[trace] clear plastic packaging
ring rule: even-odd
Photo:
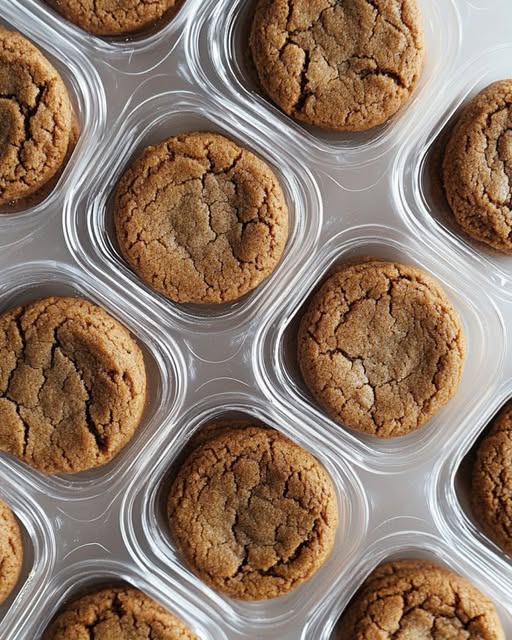
[[[25,234],[34,233],[41,226],[46,225],[49,214],[59,210],[63,205],[65,194],[71,190],[83,167],[89,163],[92,151],[100,140],[105,122],[105,94],[99,75],[84,53],[70,44],[63,48],[49,32],[34,20],[27,22],[9,17],[2,12],[0,22],[6,29],[19,31],[43,52],[60,74],[67,88],[78,126],[78,139],[62,169],[57,175],[56,182],[43,197],[38,198],[37,194],[27,203],[22,202],[0,208],[0,246],[6,246],[9,236],[8,231],[13,225]]]
[[[45,295],[80,295],[102,306],[129,328],[143,349],[148,375],[148,400],[142,422],[132,442],[107,466],[76,475],[46,477],[5,454],[0,454],[0,497],[11,505],[22,526],[26,561],[17,588],[0,610],[1,640],[35,640],[66,601],[95,587],[125,582],[137,586],[185,620],[203,640],[271,639],[335,640],[334,624],[366,575],[382,560],[397,557],[430,557],[466,576],[495,602],[507,637],[512,637],[511,560],[482,534],[469,506],[467,468],[473,446],[499,408],[511,397],[512,262],[470,242],[454,225],[432,180],[432,166],[442,151],[444,134],[465,101],[491,81],[512,75],[510,27],[512,6],[508,0],[418,0],[424,17],[427,53],[423,76],[409,104],[386,125],[364,135],[332,134],[301,126],[282,114],[259,93],[247,59],[247,28],[254,2],[218,0],[185,0],[176,17],[144,33],[124,38],[97,38],[68,23],[42,0],[2,0],[2,24],[22,32],[44,51],[60,71],[70,91],[80,126],[80,139],[58,182],[44,201],[0,215],[0,311]],[[251,417],[274,427],[316,455],[334,479],[341,521],[332,555],[315,576],[281,599],[248,603],[225,598],[202,583],[187,567],[172,540],[162,506],[178,454],[196,430],[214,418],[228,416]],[[217,130],[251,149],[270,164],[281,181],[290,213],[290,234],[282,261],[265,283],[239,301],[214,307],[174,304],[142,283],[119,255],[112,223],[112,197],[122,172],[144,146],[190,130]],[[419,265],[438,279],[461,316],[467,340],[467,360],[461,384],[454,398],[425,426],[406,437],[384,441],[355,434],[330,420],[309,396],[297,369],[295,339],[298,321],[311,294],[333,267],[354,256],[369,256]]]
[[[283,132],[294,140],[294,144],[302,147],[304,154],[313,154],[320,163],[360,165],[376,159],[387,150],[401,143],[410,132],[410,127],[415,125],[414,111],[422,97],[437,94],[444,74],[450,74],[457,57],[460,33],[460,20],[456,3],[450,0],[428,0],[419,2],[423,18],[427,54],[421,78],[409,104],[384,125],[365,133],[341,134],[306,125],[299,124],[283,113],[265,97],[258,83],[247,48],[251,20],[256,2],[240,0],[210,0],[202,5],[197,17],[187,35],[187,48],[190,60],[192,77],[201,84],[205,91],[223,96],[227,94],[236,104],[242,114],[255,109],[266,118],[271,114]]]
[[[512,294],[512,257],[500,253],[471,238],[458,226],[446,200],[440,182],[439,170],[446,138],[463,108],[477,93],[496,80],[512,77],[512,45],[502,45],[487,50],[470,60],[463,66],[450,94],[450,103],[442,106],[443,112],[433,128],[423,129],[419,134],[415,144],[403,149],[394,168],[396,187],[401,199],[403,214],[412,230],[422,234],[427,227],[433,235],[442,237],[444,242],[451,250],[464,254],[468,262],[478,265],[480,273],[484,274],[495,288],[498,295],[510,298]],[[430,125],[435,123],[427,119]]]

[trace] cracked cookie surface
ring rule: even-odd
[[[23,549],[20,529],[15,516],[7,504],[0,500],[0,605],[4,602],[12,592],[19,578],[23,562]]]
[[[177,617],[137,589],[130,587],[120,587],[102,590],[80,598],[64,607],[45,632],[42,640],[124,640],[198,640],[197,636]]]
[[[172,484],[168,500],[168,517],[173,538],[196,574],[210,586],[234,598],[248,600],[273,598],[287,593],[312,576],[326,560],[332,549],[338,522],[337,503],[333,484],[326,471],[312,455],[273,429],[245,424],[236,428],[223,427],[220,433],[214,434],[194,450],[180,468]]]
[[[512,555],[512,404],[509,403],[498,415],[494,420],[490,430],[484,437],[478,447],[473,468],[472,481],[472,508],[475,516],[487,535],[507,553]]]
[[[75,141],[76,127],[67,90],[59,74],[39,50],[21,35],[0,27],[0,205],[16,201],[34,194],[47,184],[57,173],[65,161],[69,148]]]
[[[464,231],[474,238],[502,252],[512,254],[512,80],[503,80],[492,84],[479,93],[465,108],[455,126],[446,146],[443,163],[443,180],[446,197],[455,218]]]
[[[288,211],[280,184],[268,165],[252,153],[219,134],[194,132],[180,135],[148,148],[124,174],[117,189],[114,216],[118,241],[123,254],[135,272],[155,289],[176,302],[221,303],[235,300],[254,288],[270,275],[281,258],[288,235]]]
[[[149,27],[174,9],[178,4],[177,0],[45,0],[67,19],[86,31],[101,36],[112,36],[124,34],[135,33]]]
[[[313,297],[301,321],[298,334],[298,360],[304,381],[317,401],[335,421],[354,430],[385,438],[404,435],[418,428],[444,406],[456,391],[462,374],[465,350],[464,334],[459,316],[437,282],[422,270],[402,264],[374,261],[348,266],[330,277]]]
[[[423,34],[421,17],[415,0],[352,0],[348,3],[337,0],[259,0],[251,28],[250,43],[253,59],[261,85],[270,98],[287,114],[304,122],[326,128],[350,131],[363,131],[384,123],[409,99],[420,75],[424,54]]]
[[[106,464],[130,441],[140,421],[145,404],[146,378],[143,357],[139,347],[126,329],[101,308],[83,299],[49,297],[11,310],[0,316],[0,448],[46,474],[77,472]]]
[[[376,568],[365,581],[340,619],[334,637],[338,640],[504,640],[505,635],[493,603],[466,579],[432,562],[420,560],[405,560],[385,563]]]

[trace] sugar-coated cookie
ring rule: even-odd
[[[512,555],[512,404],[508,403],[494,420],[490,430],[479,443],[473,468],[471,493],[473,512],[486,534],[506,552]]]
[[[238,428],[223,422],[218,430],[209,431],[189,454],[175,476],[168,498],[168,517],[173,538],[194,572],[211,587],[234,598],[245,600],[267,599],[285,594],[311,577],[321,566],[331,552],[338,524],[337,501],[332,481],[323,466],[308,452],[275,430],[259,425],[250,426],[244,420]]]
[[[503,80],[491,84],[473,98],[463,111],[451,134],[445,150],[443,164],[443,183],[448,202],[455,218],[463,230],[474,238],[504,253],[512,254],[512,80]]]
[[[15,516],[7,504],[0,500],[0,605],[4,602],[12,592],[19,578],[23,562],[23,549],[20,528]]]
[[[334,420],[351,429],[384,438],[405,435],[421,426],[447,403],[457,389],[463,370],[465,343],[461,320],[439,284],[428,274],[419,268],[391,262],[370,261],[347,266],[328,278],[311,300],[301,321],[298,334],[298,361],[305,382],[315,399]]]
[[[64,17],[86,31],[96,35],[105,36],[113,36],[134,33],[150,27],[161,18],[174,11],[179,3],[177,0],[46,0],[53,7]]]
[[[272,273],[280,259],[288,237],[288,212],[283,192],[276,176],[264,161],[226,137],[213,133],[196,132],[179,135],[147,149],[125,172],[117,189],[114,216],[119,245],[123,254],[135,272],[153,288],[176,302],[221,303],[235,300],[256,287]]]
[[[391,640],[399,638],[405,640],[505,640],[505,635],[495,608],[491,601],[467,580],[453,572],[432,562],[421,560],[403,560],[384,563],[376,568],[365,581],[340,619],[334,639],[341,640]]]
[[[0,448],[46,474],[77,472],[106,464],[130,441],[140,421],[145,404],[146,378],[144,362],[141,350],[127,329],[100,307],[80,298],[49,297],[12,309],[0,316]]]
[[[336,0],[259,0],[251,28],[250,43],[253,59],[261,85],[270,98],[287,114],[301,121],[326,128],[349,131],[363,131],[384,123],[408,101],[420,75],[424,54],[424,42],[421,16],[415,0],[351,0],[347,2]]]
[[[20,34],[9,31],[0,26],[0,206],[33,196],[52,180],[62,167],[67,157],[70,146],[76,141],[76,123],[65,84],[57,71],[37,48]]]
[[[82,597],[65,606],[50,625],[43,636],[43,640],[115,640],[198,640],[197,636],[178,618],[140,591],[131,587],[120,587],[102,590]]]

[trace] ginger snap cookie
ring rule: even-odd
[[[174,0],[46,0],[48,4],[55,8],[61,15],[81,28],[93,34],[103,36],[113,36],[138,32],[150,27],[156,22],[167,15],[171,17],[178,7],[180,1]]]
[[[449,401],[457,389],[462,374],[465,351],[465,340],[459,316],[437,282],[423,270],[411,266],[388,262],[371,261],[347,266],[328,278],[311,300],[300,324],[298,335],[298,360],[304,381],[316,400],[332,419],[349,428],[382,438],[402,436],[420,427]]]
[[[473,467],[472,482],[472,506],[473,512],[486,534],[507,553],[512,555],[512,404],[508,403],[494,420],[490,430],[484,437],[478,446]]]
[[[194,132],[173,137],[155,146],[148,147],[122,177],[116,193],[114,216],[118,241],[121,251],[132,268],[146,283],[175,302],[220,303],[235,300],[257,286],[270,275],[281,258],[288,236],[288,213],[283,192],[278,180],[268,165],[252,153],[223,136],[214,133]]]
[[[16,518],[11,510],[4,502],[0,500],[0,605],[7,599],[12,592],[19,578],[23,562],[23,549],[20,529]]]
[[[493,603],[466,579],[434,563],[421,560],[405,560],[384,563],[375,569],[366,580],[340,619],[335,636],[336,640],[391,640],[395,638],[417,640],[505,640],[505,635]]]
[[[63,166],[70,148],[76,140],[76,124],[66,86],[57,71],[36,47],[18,33],[9,31],[0,26],[0,206],[34,195],[52,180]]]
[[[352,0],[348,3],[337,0],[259,0],[253,20],[250,37],[252,56],[261,85],[270,98],[287,114],[300,121],[326,128],[348,131],[363,131],[384,123],[408,101],[420,75],[424,54],[424,42],[421,16],[415,0]]]
[[[275,430],[262,426],[249,426],[243,421],[243,426],[230,428],[224,424],[219,432],[212,431],[205,440],[190,453],[173,480],[168,499],[168,517],[173,538],[194,572],[211,587],[234,598],[245,600],[269,599],[287,593],[312,576],[326,560],[333,546],[338,522],[337,503],[333,484],[327,472],[312,455]]]
[[[64,607],[47,629],[43,636],[43,640],[124,640],[198,640],[197,636],[177,617],[140,591],[132,587],[119,587],[101,590],[78,599]]]
[[[463,230],[474,238],[502,252],[512,255],[512,80],[504,80],[493,83],[482,91],[468,104],[454,127],[445,149],[442,172],[445,193],[454,217]]]
[[[50,297],[15,308],[0,316],[0,448],[45,474],[72,473],[100,466],[110,461],[131,439],[141,419],[145,403],[146,377],[143,356],[136,342],[125,328],[100,307],[80,298]]]

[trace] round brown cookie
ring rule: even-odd
[[[38,49],[21,35],[0,27],[0,206],[32,195],[49,182],[57,173],[66,159],[68,148],[75,138],[75,123],[67,90],[59,74]]]
[[[146,378],[143,357],[138,345],[125,328],[102,309],[84,299],[51,297],[15,308],[0,316],[0,448],[44,473],[76,472],[102,465],[111,460],[131,439],[140,421],[145,404]]]
[[[0,500],[0,605],[10,596],[19,578],[23,562],[23,549],[20,529],[16,518],[11,510],[4,502]]]
[[[80,598],[69,604],[57,616],[45,632],[43,640],[116,640],[197,640],[198,638],[181,620],[140,591],[131,587],[121,587],[102,590]]]
[[[487,535],[506,552],[512,555],[512,404],[508,404],[498,415],[494,420],[491,428],[479,444],[474,462],[472,478],[472,505],[474,514]]]
[[[493,604],[467,580],[452,572],[433,563],[419,560],[406,560],[386,563],[380,566],[368,577],[340,619],[335,636],[337,640],[390,640],[394,639],[477,640],[505,640],[505,635]]]
[[[312,576],[326,560],[333,546],[338,522],[336,497],[333,485],[326,471],[312,455],[273,429],[259,426],[247,426],[230,429],[223,429],[221,433],[208,439],[189,455],[174,479],[168,499],[168,513],[171,532],[178,546],[197,575],[213,588],[235,598],[246,600],[267,599],[285,594]]]
[[[471,236],[503,252],[512,253],[512,80],[504,80],[492,84],[477,95],[464,110],[452,132],[445,150],[443,165],[443,183],[449,205],[459,225]]]
[[[149,27],[169,12],[173,12],[179,3],[175,0],[47,0],[48,3],[67,19],[86,31],[101,36],[113,36],[137,32]]]
[[[301,321],[298,334],[298,360],[304,380],[314,397],[334,420],[352,429],[383,438],[405,435],[421,426],[441,408],[455,393],[462,374],[465,350],[465,341],[460,318],[439,285],[430,275],[415,267],[387,262],[372,261],[349,266],[329,277],[312,299]]]
[[[409,98],[420,74],[424,55],[422,20],[415,0],[352,0],[348,3],[337,0],[259,0],[251,28],[250,43],[253,60],[262,86],[271,99],[286,113],[301,121],[327,128],[350,131],[362,131],[381,124],[398,111]]]
[[[288,213],[283,193],[277,178],[267,164],[250,152],[219,134],[194,132],[177,136],[145,150],[141,157],[126,171],[118,186],[115,205],[115,222],[119,244],[122,252],[136,273],[155,289],[177,302],[220,303],[237,299],[255,287],[271,274],[282,256],[288,233]]]

